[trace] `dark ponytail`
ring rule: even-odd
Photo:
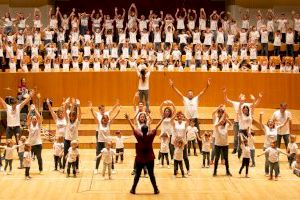
[[[146,73],[145,69],[143,69],[139,72],[141,73],[142,82],[145,82],[146,78]]]

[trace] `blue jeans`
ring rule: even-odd
[[[262,43],[262,47],[261,54],[263,56],[268,56],[268,43]]]
[[[277,135],[277,147],[280,148],[281,144],[281,139],[283,138],[286,149],[287,148],[289,141],[289,136],[291,135],[287,134],[285,135]]]
[[[293,57],[294,55],[294,53],[293,44],[287,44],[286,47],[286,56],[290,56]]]
[[[280,54],[280,47],[278,46],[274,46],[274,54],[275,56],[279,56]]]
[[[251,161],[253,166],[255,166],[255,149],[251,149],[250,151]]]

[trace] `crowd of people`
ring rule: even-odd
[[[232,176],[228,159],[229,149],[229,140],[228,136],[229,128],[233,126],[234,136],[234,146],[232,154],[237,154],[238,159],[242,159],[242,165],[239,171],[240,176],[246,168],[245,177],[249,178],[249,167],[256,167],[255,156],[255,135],[252,128],[254,119],[253,118],[255,109],[263,97],[260,92],[257,97],[251,95],[247,102],[246,95],[240,94],[237,101],[229,99],[225,88],[223,89],[224,101],[212,114],[213,127],[211,131],[202,132],[199,124],[198,105],[202,97],[210,87],[211,79],[207,80],[206,86],[196,95],[190,89],[185,96],[170,78],[169,85],[182,101],[184,106],[183,111],[179,110],[171,100],[164,100],[160,106],[160,120],[153,129],[148,97],[150,71],[144,69],[138,70],[139,89],[135,96],[138,102],[134,109],[134,115],[126,113],[124,117],[128,122],[137,141],[136,146],[136,155],[132,175],[135,175],[134,182],[130,192],[134,195],[143,169],[145,176],[149,176],[156,195],[160,192],[157,185],[154,173],[155,162],[161,167],[165,166],[165,160],[168,169],[174,164],[173,173],[174,177],[178,177],[179,169],[183,179],[191,175],[193,169],[188,158],[193,154],[195,156],[202,155],[202,168],[208,168],[213,164],[213,176],[217,176],[219,161],[225,166],[227,176]],[[31,179],[30,170],[32,158],[37,157],[40,174],[43,174],[42,143],[41,129],[43,118],[35,105],[31,103],[27,118],[28,136],[22,135],[16,145],[12,137],[19,138],[20,134],[20,110],[36,95],[34,90],[29,90],[28,96],[19,102],[15,99],[8,104],[0,96],[0,101],[7,113],[6,145],[0,147],[5,150],[4,159],[5,159],[4,174],[12,174],[13,153],[17,148],[20,161],[20,169],[25,168],[25,179]],[[79,173],[80,153],[78,146],[80,139],[78,131],[81,121],[81,108],[79,99],[71,97],[65,99],[55,112],[48,98],[46,103],[56,126],[55,140],[53,144],[53,164],[54,170],[66,173],[67,178],[70,177],[72,167],[74,178]],[[281,103],[279,108],[267,122],[263,123],[263,112],[260,113],[260,124],[264,134],[263,153],[257,156],[265,155],[265,175],[277,181],[280,173],[280,161],[279,154],[284,154],[288,156],[289,165],[295,175],[300,176],[300,156],[297,151],[296,136],[292,134],[292,114],[287,109],[287,103]],[[108,179],[112,179],[112,175],[115,171],[115,163],[123,163],[124,157],[124,141],[130,137],[122,135],[122,130],[112,133],[110,127],[122,109],[118,100],[111,110],[106,110],[104,105],[98,106],[99,111],[94,110],[92,102],[88,103],[89,110],[97,123],[96,134],[96,152],[94,174],[98,174],[99,164],[103,161],[102,175],[105,180],[106,171],[108,171]],[[159,137],[160,143],[159,153],[156,162],[153,147],[154,137]],[[225,104],[234,108],[234,116],[230,116],[226,109]],[[286,151],[279,150],[283,138]],[[22,79],[23,87],[27,83]],[[0,158],[0,168],[2,171],[2,163]],[[229,118],[234,118],[233,123]],[[161,126],[160,132],[157,130]]]
[[[186,67],[191,71],[199,70],[204,71],[252,71],[273,72],[278,71],[299,73],[300,59],[299,53],[300,33],[300,14],[292,11],[291,16],[287,13],[276,13],[270,9],[264,14],[259,9],[255,17],[251,17],[249,10],[240,13],[241,19],[235,19],[230,12],[220,12],[214,11],[208,15],[203,8],[199,10],[178,8],[174,14],[150,11],[148,16],[140,15],[135,4],[131,4],[128,10],[115,8],[115,15],[111,16],[101,10],[94,10],[90,13],[78,13],[75,8],[68,14],[61,12],[59,7],[49,10],[48,16],[44,16],[39,9],[34,9],[33,16],[20,13],[13,14],[8,12],[1,18],[2,24],[0,31],[0,65],[3,71],[15,72],[20,71],[27,72],[50,71],[98,71],[117,70],[124,71],[134,68],[142,62],[159,71],[183,71]],[[43,24],[41,20],[47,17],[47,24]],[[252,24],[253,19],[256,23]]]

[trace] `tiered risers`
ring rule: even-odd
[[[87,107],[82,107],[82,120],[81,124],[79,128],[79,136],[80,148],[95,148],[96,141],[95,134],[96,129],[97,125]],[[114,133],[118,130],[120,130],[123,136],[132,136],[125,141],[125,148],[134,148],[135,139],[132,135],[132,131],[130,127],[124,118],[124,113],[128,112],[132,118],[134,114],[133,111],[132,106],[126,106],[121,108],[121,112],[111,126],[111,135],[115,135]],[[264,134],[259,125],[259,113],[263,111],[264,113],[264,123],[273,115],[274,109],[267,109],[259,108],[255,110],[253,129],[256,135],[255,139],[256,143],[256,148],[262,148],[264,138],[263,134]],[[211,113],[217,108],[213,107],[200,107],[198,111],[200,119],[200,126],[201,132],[208,131],[212,131],[212,126]],[[293,115],[293,134],[300,135],[300,110],[291,110]],[[151,115],[153,119],[153,128],[160,119],[159,107],[154,105],[151,109]],[[55,132],[55,124],[53,120],[45,119],[43,124],[44,128],[49,129]],[[229,139],[230,145],[232,148],[233,140],[233,131],[231,126],[229,133]],[[226,108],[232,121],[235,116],[234,112],[232,108]],[[44,140],[44,148],[51,148],[52,144],[48,141]],[[154,143],[154,148],[159,148],[159,139],[160,138],[156,137]],[[177,110],[182,110],[182,107],[177,107]],[[110,107],[105,108],[108,110]]]

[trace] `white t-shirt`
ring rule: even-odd
[[[70,162],[75,162],[78,156],[79,156],[79,152],[77,148],[73,149],[71,146],[68,151],[67,162],[72,163]]]
[[[265,133],[264,148],[266,148],[270,147],[272,142],[277,140],[277,134],[278,128],[276,127],[272,129],[271,130],[268,126],[264,125]]]
[[[64,148],[64,143],[60,143],[54,142],[53,147],[53,155],[56,156],[62,156]]]
[[[138,72],[139,81],[138,90],[149,90],[149,83],[150,71],[148,71],[145,75],[145,80],[143,83],[142,77],[140,72]]]
[[[274,163],[279,161],[279,153],[281,153],[281,150],[278,148],[276,148],[268,147],[265,152],[269,153],[269,162]]]
[[[23,167],[30,167],[32,158],[32,153],[30,151],[26,151],[25,153],[24,151],[23,158],[24,158],[23,161]]]
[[[65,118],[61,119],[57,118],[56,123],[56,136],[58,137],[62,136],[60,137],[65,137],[66,131],[67,122]]]
[[[37,123],[35,127],[31,122],[29,129],[28,142],[31,146],[35,145],[39,145],[42,144],[41,134],[40,130],[41,130],[40,124],[39,126]]]
[[[248,146],[243,145],[241,146],[242,150],[242,158],[250,158],[250,147]]]
[[[168,139],[162,140],[164,139],[161,139],[160,148],[160,153],[169,153],[169,140]]]
[[[298,145],[295,143],[289,143],[288,146],[289,151],[290,149],[290,154],[297,154]]]
[[[103,126],[101,122],[102,121],[99,121],[98,136],[98,142],[107,142],[109,140],[110,132],[110,122],[106,125],[108,126]]]
[[[278,110],[274,112],[272,118],[274,120],[280,124],[283,124],[287,119],[288,118],[292,119],[292,116],[289,110],[288,112],[287,109],[283,114],[279,111],[281,110]],[[278,130],[278,135],[285,135],[290,134],[290,126],[288,122],[287,124],[279,129]]]
[[[111,149],[107,150],[109,149],[103,148],[101,152],[102,158],[104,163],[107,164],[111,164],[112,162],[113,157],[115,154],[115,152]]]
[[[206,140],[204,136],[202,139],[202,151],[205,152],[210,152],[211,139],[210,141],[210,139]]]
[[[124,140],[128,138],[129,137],[120,136],[122,137],[116,137],[115,139],[116,145],[116,149],[119,149],[124,148]]]
[[[65,139],[68,140],[72,141],[73,140],[77,140],[78,138],[78,127],[80,123],[80,120],[76,119],[74,123],[71,123],[70,120],[68,120],[66,128],[66,134]]]
[[[175,147],[174,154],[174,160],[181,161],[183,160],[183,147],[179,148],[180,147]]]
[[[238,115],[239,105],[240,103],[236,101],[232,101],[231,103],[232,103],[234,110],[236,114],[236,119],[235,117],[234,122],[238,122]],[[245,105],[249,107],[253,105],[252,103],[245,103],[241,106],[243,107]]]
[[[227,122],[225,126],[220,126],[216,127],[217,126],[215,125],[216,129],[215,130],[215,145],[220,146],[228,146],[228,128],[229,124]]]
[[[188,119],[194,118],[198,118],[198,111],[197,109],[199,100],[199,96],[196,96],[191,99],[187,98],[188,97],[183,97],[183,102],[185,110],[185,115],[187,118]]]
[[[4,150],[5,148],[5,159],[10,160],[14,159],[13,158],[13,154],[14,150],[19,146],[15,145],[11,147],[5,146]]]
[[[188,126],[186,130],[187,136],[187,140],[190,141],[195,140],[197,137],[198,130],[197,127],[194,127]]]
[[[20,109],[21,111],[20,105],[16,105],[16,106],[15,110],[12,110],[12,106],[7,104],[6,103],[7,111],[7,126],[9,127],[13,127],[20,126]]]

